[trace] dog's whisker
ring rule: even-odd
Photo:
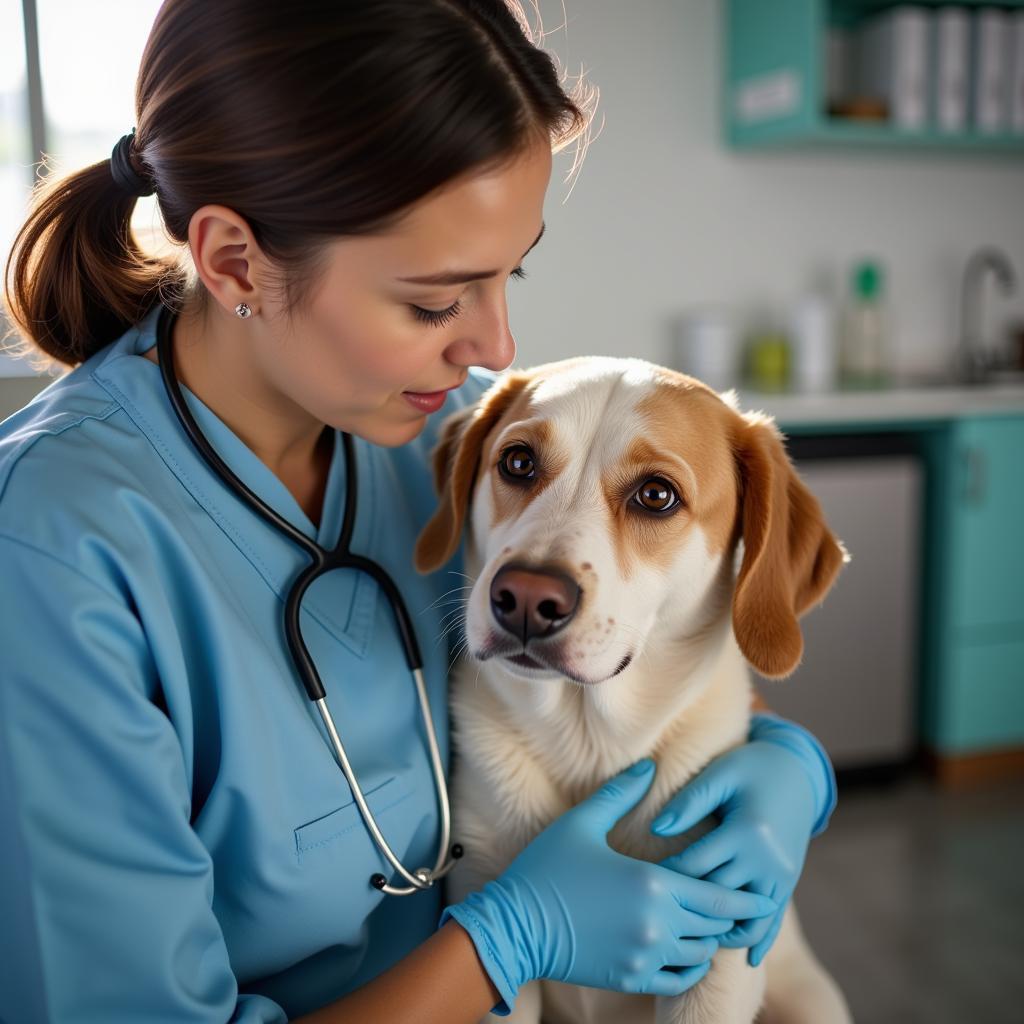
[[[448,671],[450,674],[453,664],[457,661],[465,647],[468,646],[468,641],[464,637],[461,642],[457,645],[448,666]]]
[[[449,655],[450,657],[447,669],[448,673],[450,673],[453,665],[458,656],[458,644],[456,644],[454,648],[449,648]]]
[[[455,628],[455,624],[450,629],[436,639],[435,644],[439,644],[444,641],[449,641],[450,643],[451,638],[449,635]],[[457,639],[464,636],[464,630],[455,633]]]
[[[435,643],[439,643],[443,640],[447,638],[448,634],[450,633],[459,626],[461,620],[456,619],[446,627],[436,639]]]
[[[448,637],[448,635],[460,625],[460,621],[455,620],[444,628],[438,636],[438,640],[442,640]]]
[[[418,614],[422,614],[432,608],[450,595],[459,590],[471,590],[472,586],[465,586],[452,588],[443,593],[433,602],[421,610]],[[463,598],[453,598],[453,600],[463,600]]]
[[[466,605],[463,603],[458,606],[444,613],[440,620],[443,626],[452,616],[456,616],[464,615],[466,611]]]
[[[466,609],[466,602],[458,602],[458,606],[444,613],[441,620],[442,622],[452,616],[463,613]]]

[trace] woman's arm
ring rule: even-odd
[[[450,920],[411,953],[358,990],[311,1014],[292,1019],[292,1024],[362,1024],[367,1021],[385,1021],[392,1024],[477,1024],[502,998],[480,961],[473,942],[466,931],[456,921]]]

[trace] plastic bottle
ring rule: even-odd
[[[790,361],[789,341],[786,334],[773,325],[769,324],[751,334],[748,340],[746,356],[747,360],[747,380],[755,390],[763,392],[781,392],[786,390],[789,383]]]
[[[807,393],[827,392],[835,388],[837,381],[837,351],[835,333],[834,313],[832,302],[819,290],[805,292],[791,310],[790,329],[792,341],[792,385],[794,390]]]
[[[864,260],[854,266],[851,279],[852,295],[843,313],[840,352],[840,365],[841,381],[844,387],[878,387],[885,383],[887,372],[887,314],[882,297],[883,275],[880,265],[872,260]]]

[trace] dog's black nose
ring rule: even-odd
[[[492,612],[498,624],[525,644],[531,637],[549,636],[558,631],[572,619],[578,607],[580,588],[568,575],[559,571],[546,571],[507,564],[496,574],[491,583],[490,594]]]

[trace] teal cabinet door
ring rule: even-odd
[[[946,754],[968,753],[1024,745],[1024,640],[1007,640],[980,644],[955,644],[951,651],[946,700],[941,721],[941,747]]]
[[[976,754],[1024,745],[1024,416],[963,418],[934,433],[924,442],[930,477],[928,516],[929,553],[925,592],[924,687],[921,696],[921,724],[924,741],[945,756]]]
[[[1010,627],[1019,627],[1019,635],[1024,635],[1024,417],[964,419],[954,429],[952,490],[950,604],[953,625],[960,643],[1001,639]]]

